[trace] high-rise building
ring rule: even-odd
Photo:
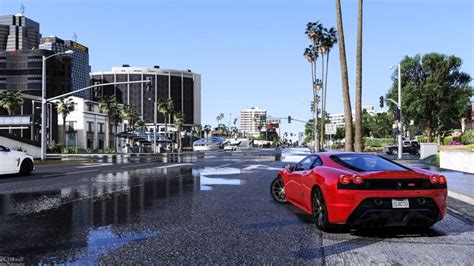
[[[0,16],[0,51],[30,50],[38,47],[41,35],[40,34],[39,23],[27,18],[20,14],[15,15]]]
[[[112,71],[91,73],[91,84],[105,84],[99,90],[95,90],[92,96],[92,101],[98,101],[101,95],[116,95],[118,99],[119,103],[130,105],[140,114],[147,125],[152,127],[154,120],[154,104],[161,100],[171,98],[174,103],[175,112],[180,111],[184,113],[185,117],[183,128],[187,131],[194,125],[201,124],[201,75],[187,70],[179,70],[163,69],[157,66],[151,68],[141,67],[131,67],[127,65],[120,67],[113,67]],[[135,81],[148,80],[152,80],[149,86],[143,83],[112,85],[105,85],[109,83]],[[160,129],[164,129],[164,120],[163,115],[157,114],[157,123]],[[173,119],[171,114],[167,121],[172,127]]]
[[[89,74],[91,70],[89,63],[89,58],[88,47],[73,41],[69,40],[64,40],[59,38],[55,36],[41,38],[39,48],[41,49],[50,50],[56,53],[64,52],[70,50],[74,52],[70,57],[71,59],[71,91],[75,91],[86,87],[90,85],[90,78]],[[73,95],[86,99],[90,99],[90,91],[83,91]]]
[[[261,117],[266,117],[267,112],[263,109],[261,109],[257,107],[253,107],[249,109],[240,110],[240,129],[244,135],[249,136],[256,136],[260,134],[259,126]]]

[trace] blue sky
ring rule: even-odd
[[[240,1],[220,0],[171,0],[163,1],[141,0],[71,0],[67,1],[53,0],[8,0],[0,2],[0,15],[17,14],[21,4],[25,4],[26,16],[40,23],[42,36],[54,35],[70,40],[76,31],[79,41],[90,48],[90,61],[93,71],[106,71],[126,63],[135,66],[148,66],[159,65],[164,68],[181,69],[190,69],[202,75],[202,123],[216,125],[215,117],[220,113],[225,113],[225,120],[236,117],[241,109],[257,106],[267,109],[270,115],[285,117],[289,115],[302,119],[310,118],[311,81],[310,67],[302,55],[304,49],[308,44],[304,31],[306,22],[319,20],[327,27],[336,26],[334,0],[244,0]],[[378,106],[378,96],[385,94],[391,85],[391,71],[388,66],[396,64],[405,56],[433,52],[457,55],[464,60],[463,70],[474,77],[474,6],[471,0],[365,0],[364,5],[363,88],[363,104]],[[351,94],[354,99],[357,0],[343,0],[342,5]],[[328,112],[333,113],[343,112],[338,51],[337,47],[331,52],[328,85]],[[303,124],[295,123],[287,125],[285,119],[282,126],[284,131],[296,133],[303,130]]]

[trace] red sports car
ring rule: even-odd
[[[289,202],[306,212],[312,215],[318,228],[322,230],[332,230],[338,225],[353,225],[361,227],[400,226],[427,228],[445,217],[447,205],[447,182],[445,177],[422,169],[406,167],[377,155],[360,153],[345,153],[323,152],[309,155],[299,162],[293,165],[289,165],[280,171],[278,175],[271,184],[271,194],[274,200],[280,203]]]

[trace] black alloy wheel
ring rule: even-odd
[[[329,223],[328,217],[328,213],[327,208],[322,192],[319,188],[315,188],[314,190],[313,188],[312,199],[312,205],[313,219],[319,229],[323,231],[327,231],[332,229],[332,224]]]
[[[284,184],[282,179],[281,176],[278,176],[272,181],[271,185],[270,190],[272,198],[279,203],[287,203],[284,187]]]

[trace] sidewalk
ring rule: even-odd
[[[444,169],[434,166],[428,165],[418,162],[409,162],[408,166],[423,168],[428,170],[437,174],[443,175],[446,177],[448,186],[448,196],[455,199],[474,205],[474,174]],[[400,163],[405,164],[405,161]]]

